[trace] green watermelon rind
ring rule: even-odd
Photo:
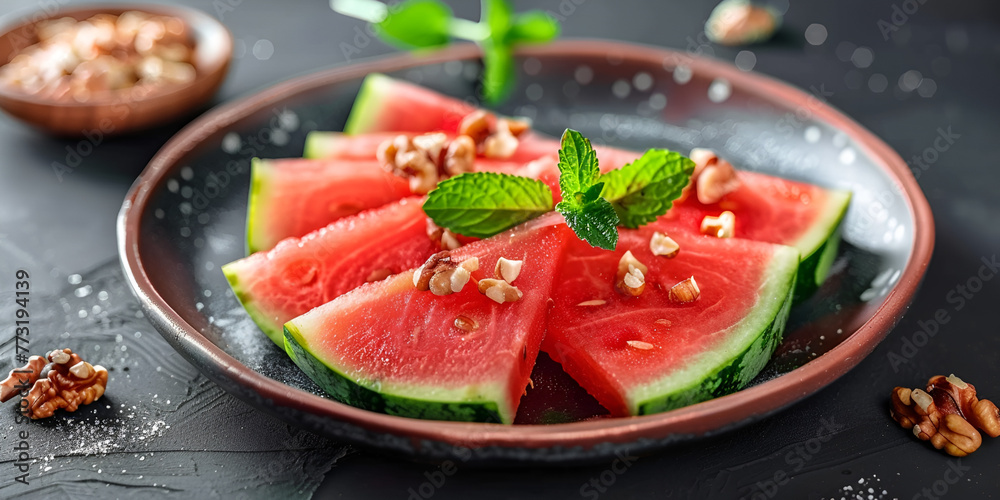
[[[272,184],[273,168],[270,161],[256,157],[251,159],[251,178],[248,202],[246,229],[246,256],[258,251],[269,249],[274,244],[267,236],[265,221],[268,214],[273,213],[267,201],[270,195],[269,188]]]
[[[626,402],[632,415],[643,415],[664,412],[722,396],[742,389],[763,369],[781,340],[791,307],[798,274],[799,253],[795,248],[775,245],[775,250],[758,293],[759,301],[729,332],[723,345],[714,347],[704,355],[689,362],[684,369],[627,391]]]
[[[302,316],[285,323],[283,345],[286,352],[296,365],[332,397],[340,402],[363,409],[393,415],[421,419],[511,424],[514,416],[501,402],[506,399],[507,390],[501,384],[491,385],[468,386],[452,389],[414,384],[391,386],[380,381],[355,379],[345,373],[332,362],[325,361],[313,355],[302,332],[309,325],[296,325],[307,321]]]
[[[368,132],[379,121],[388,92],[395,83],[394,79],[379,73],[370,73],[364,80],[351,110],[344,128],[344,132],[349,135],[359,134]]]
[[[255,301],[252,294],[247,293],[240,284],[241,282],[241,275],[243,271],[241,261],[236,261],[222,266],[222,270],[228,281],[236,297],[254,322],[278,347],[283,347],[283,331],[280,325],[275,323],[274,319],[269,317],[256,307]]]
[[[347,136],[343,132],[320,131],[310,131],[306,136],[303,154],[303,157],[309,159],[319,159],[326,158],[339,149],[339,145]]]
[[[793,243],[788,243],[797,248],[802,256],[793,302],[797,303],[813,294],[825,280],[837,254],[841,237],[841,226],[852,196],[851,191],[839,190],[827,190],[826,205],[821,209],[817,218],[810,226],[808,230]]]

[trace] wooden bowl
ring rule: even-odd
[[[54,12],[35,11],[21,17],[0,30],[0,63],[5,64],[20,51],[38,41],[34,26],[40,21],[64,17],[84,20],[101,13],[118,15],[127,11],[138,11],[179,18],[187,24],[195,41],[193,62],[198,75],[193,81],[150,90],[146,88],[124,89],[96,96],[87,102],[51,99],[29,94],[0,83],[0,108],[20,119],[55,135],[79,137],[99,132],[105,136],[119,134],[164,123],[189,113],[209,100],[223,82],[232,57],[233,40],[228,30],[219,22],[202,11],[180,6],[133,4],[109,4],[105,5],[86,5],[61,8]]]

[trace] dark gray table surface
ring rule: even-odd
[[[655,455],[586,467],[485,469],[460,464],[446,476],[439,468],[356,450],[288,427],[225,394],[169,349],[137,312],[117,269],[114,220],[127,189],[152,155],[183,123],[125,137],[101,140],[72,171],[57,177],[51,164],[64,161],[77,142],[50,138],[0,114],[0,301],[0,314],[11,310],[14,269],[30,269],[40,338],[97,347],[91,355],[117,368],[104,407],[31,428],[32,464],[29,486],[17,482],[13,410],[0,410],[0,497],[200,498],[263,497],[438,498],[990,498],[1000,495],[1000,443],[989,439],[976,454],[960,460],[941,454],[897,427],[886,414],[889,391],[894,385],[919,386],[932,374],[955,372],[978,386],[981,396],[1000,400],[998,313],[1000,283],[987,279],[969,288],[1000,249],[1000,140],[1000,90],[1000,5],[986,1],[895,0],[773,3],[786,11],[785,24],[774,42],[735,50],[706,43],[700,32],[713,2],[644,2],[636,0],[545,0],[514,2],[518,8],[540,7],[562,16],[564,36],[608,38],[676,48],[734,61],[741,49],[753,52],[756,70],[804,88],[823,89],[827,100],[882,138],[921,172],[918,180],[933,208],[937,230],[935,256],[911,309],[885,341],[853,371],[819,393],[770,418],[723,435],[670,448]],[[232,71],[214,103],[230,101],[293,76],[393,51],[375,40],[346,55],[341,44],[354,45],[359,22],[336,15],[322,1],[184,0],[218,17],[233,32],[237,48]],[[910,344],[942,308],[949,318],[922,347],[911,349]],[[0,1],[0,13],[65,4],[60,1]],[[0,370],[11,366],[12,327],[3,319]],[[829,36],[819,46],[806,43],[802,34],[813,23],[823,25]],[[478,17],[478,2],[451,2],[460,16]],[[948,130],[957,138],[946,149],[934,140]],[[917,90],[903,90],[913,77],[922,82]]]

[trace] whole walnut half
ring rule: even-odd
[[[47,418],[53,415],[56,410],[61,409],[72,412],[80,406],[92,403],[103,395],[108,381],[108,371],[101,366],[94,366],[83,360],[71,350],[69,348],[51,351],[46,358],[32,356],[24,367],[11,371],[7,379],[0,383],[0,400],[5,401],[20,393],[23,399],[21,406],[23,414],[33,419]]]
[[[890,399],[890,416],[905,429],[912,429],[916,437],[930,442],[936,449],[940,449],[953,456],[962,457],[974,452],[982,443],[981,431],[991,437],[1000,437],[1000,411],[991,401],[978,399],[975,388],[953,374],[947,377],[939,375],[930,378],[925,390],[894,387]]]

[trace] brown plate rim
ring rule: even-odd
[[[494,446],[525,449],[576,447],[588,449],[603,443],[627,443],[642,440],[704,435],[771,414],[820,390],[857,365],[884,338],[909,306],[930,260],[934,241],[934,226],[929,204],[903,160],[884,142],[840,112],[807,93],[772,78],[739,70],[729,64],[665,49],[627,43],[596,40],[565,40],[548,45],[520,50],[520,55],[605,57],[612,53],[626,60],[661,66],[666,57],[676,58],[696,72],[727,79],[734,87],[788,107],[807,106],[818,119],[838,128],[864,149],[897,185],[914,220],[913,249],[898,282],[872,317],[839,345],[801,367],[753,387],[725,396],[661,414],[550,425],[504,425],[421,420],[370,412],[296,389],[253,371],[210,342],[189,324],[160,296],[147,277],[138,244],[140,221],[151,197],[183,154],[205,137],[286,96],[325,85],[360,78],[372,72],[388,72],[425,64],[480,57],[479,49],[470,45],[455,46],[426,56],[397,55],[331,69],[295,78],[212,110],[181,130],[156,154],[133,185],[122,206],[117,225],[120,258],[126,277],[150,318],[166,338],[186,345],[185,356],[197,364],[207,361],[238,384],[251,389],[271,404],[349,423],[371,431],[462,446]]]

